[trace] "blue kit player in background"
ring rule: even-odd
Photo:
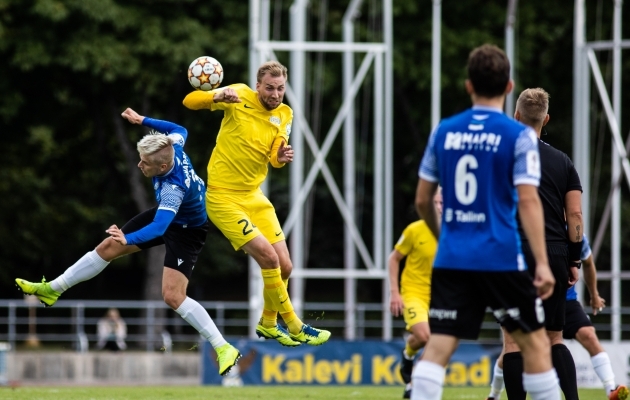
[[[630,393],[626,385],[616,385],[615,377],[608,354],[604,350],[600,343],[592,323],[577,298],[577,293],[574,285],[568,289],[566,299],[566,319],[563,334],[564,339],[576,339],[589,353],[594,370],[603,384],[609,400],[627,400]],[[580,257],[582,261],[582,266],[585,283],[590,295],[590,305],[595,316],[605,307],[605,300],[599,296],[597,285],[597,273],[590,246],[586,236],[583,236],[582,249]]]
[[[523,382],[533,400],[560,400],[557,374],[552,366],[549,341],[544,329],[544,312],[541,301],[552,294],[555,281],[549,266],[544,239],[543,211],[537,189],[541,176],[537,135],[532,129],[504,115],[502,110],[506,94],[512,90],[513,84],[509,77],[510,64],[504,52],[494,45],[484,45],[473,50],[468,58],[466,88],[474,107],[441,122],[431,135],[420,167],[416,203],[417,210],[438,240],[438,248],[434,264],[429,315],[431,335],[420,360],[413,369],[411,399],[436,400],[441,398],[446,366],[461,339],[477,340],[487,306],[491,308],[494,314],[513,335],[523,352],[524,366]],[[516,218],[517,208],[536,261],[535,278],[529,275],[521,250]],[[438,185],[442,185],[443,213],[441,227],[432,201]]]
[[[591,321],[578,300],[575,286],[571,286],[566,292],[566,316],[563,334],[563,339],[575,339],[587,350],[591,357],[591,362],[596,373],[603,384],[609,400],[627,400],[630,392],[625,385],[616,385],[615,377],[608,354],[603,350]],[[584,234],[582,244],[581,259],[585,283],[590,295],[590,305],[595,316],[605,307],[605,300],[599,296],[597,285],[597,273],[588,239]],[[491,393],[485,400],[499,400],[503,385],[503,351],[497,360],[491,385]]]
[[[166,248],[163,273],[162,290],[164,301],[211,343],[218,355],[220,375],[225,375],[241,355],[237,349],[227,343],[205,309],[196,301],[186,296],[186,290],[192,271],[205,242],[209,224],[204,202],[205,188],[203,180],[197,176],[189,158],[183,150],[188,131],[182,126],[170,122],[145,117],[128,108],[121,115],[131,123],[145,126],[154,130],[154,134],[144,136],[136,145],[141,159],[138,165],[144,175],[152,179],[158,205],[135,216],[120,229],[114,224],[105,231],[111,236],[102,241],[96,248],[86,254],[57,278],[50,282],[33,283],[19,278],[15,281],[24,293],[38,297],[42,303],[49,307],[55,303],[60,295],[71,287],[97,276],[113,259],[163,244]]]

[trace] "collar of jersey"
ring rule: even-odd
[[[494,112],[503,113],[503,110],[499,108],[487,106],[479,105],[473,105],[472,108],[473,110],[478,111],[487,111]]]
[[[175,167],[175,161],[171,169],[167,172],[165,174],[156,176],[158,178],[164,178],[171,174],[173,171]]]

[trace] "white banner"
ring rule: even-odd
[[[578,387],[587,388],[603,388],[603,385],[594,370],[591,361],[591,357],[587,351],[575,340],[565,340],[566,345],[572,353],[576,366]],[[600,343],[609,356],[615,377],[616,384],[620,384],[629,385],[630,359],[630,343],[612,344],[614,343],[602,341]]]

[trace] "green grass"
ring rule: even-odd
[[[135,400],[140,399],[163,400],[169,399],[176,400],[218,399],[235,400],[264,399],[288,399],[295,400],[299,399],[316,400],[361,399],[377,400],[384,399],[402,399],[403,386],[390,387],[374,386],[254,386],[235,388],[227,388],[215,386],[187,387],[110,387],[34,387],[0,388],[0,399],[7,400],[93,400]],[[442,398],[446,400],[469,399],[484,400],[490,390],[486,388],[446,388]],[[605,397],[603,389],[580,390],[580,400],[599,400]],[[505,393],[501,399],[506,400]]]

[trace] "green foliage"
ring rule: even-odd
[[[137,213],[127,179],[128,167],[115,136],[114,121],[127,106],[156,118],[173,120],[187,127],[190,134],[186,148],[199,175],[203,177],[222,117],[221,113],[186,110],[180,102],[191,89],[186,80],[186,69],[193,59],[202,55],[216,56],[225,68],[224,84],[248,82],[249,11],[247,1],[193,0],[0,0],[0,124],[5,154],[0,175],[0,230],[3,266],[0,270],[0,290],[6,291],[17,274],[26,274],[25,278],[54,277],[105,237],[104,230],[113,223],[120,225]],[[430,130],[432,2],[397,0],[393,2],[394,24],[394,171],[395,183],[394,238],[417,216],[413,207],[418,167]],[[516,29],[517,56],[514,62],[517,93],[526,87],[541,86],[551,92],[551,119],[546,140],[559,149],[571,154],[573,29],[572,2],[519,2]],[[471,49],[487,41],[503,47],[506,2],[470,1],[442,2],[442,116],[452,115],[471,105],[463,87],[466,59]],[[246,298],[247,257],[235,251],[219,231],[212,229],[190,285],[197,299]],[[307,54],[307,116],[321,145],[341,102],[341,53]],[[360,227],[369,247],[373,236],[371,211],[373,82],[370,77],[357,95],[357,181],[360,188],[356,210],[361,215]],[[342,222],[324,182],[318,178],[312,200],[313,228],[309,267],[342,267]],[[342,19],[349,1],[316,0],[309,2],[307,32],[308,40],[341,41]],[[362,41],[380,41],[382,24],[379,1],[364,2],[355,25],[355,36]],[[589,40],[611,37],[612,2],[587,2]],[[271,195],[282,221],[288,213],[288,167],[270,172]],[[271,36],[276,40],[288,40],[290,2],[275,1],[272,5]],[[141,279],[143,254],[116,261],[101,279],[112,284],[124,270],[133,279]],[[601,159],[601,178],[595,191],[603,192],[609,175],[610,136],[604,128],[605,138],[593,153]],[[342,188],[342,142],[338,137],[327,160],[337,183]],[[67,296],[105,297],[105,290],[73,289]],[[124,124],[131,147],[145,132],[143,128]],[[593,214],[595,222],[603,209],[604,196],[597,196]],[[608,53],[601,54],[604,76],[611,77]],[[623,184],[624,221],[628,220],[627,187]],[[288,64],[288,52],[277,52],[280,60]],[[140,291],[130,291],[121,297],[138,298]],[[593,116],[601,116],[601,107],[594,107]],[[357,55],[354,64],[359,66],[364,55]],[[234,282],[240,282],[239,291],[232,290]],[[143,182],[149,196],[150,181]],[[623,224],[625,238],[630,224]],[[630,65],[624,58],[624,72]],[[628,104],[628,92],[621,104]],[[628,114],[621,126],[627,126]]]

